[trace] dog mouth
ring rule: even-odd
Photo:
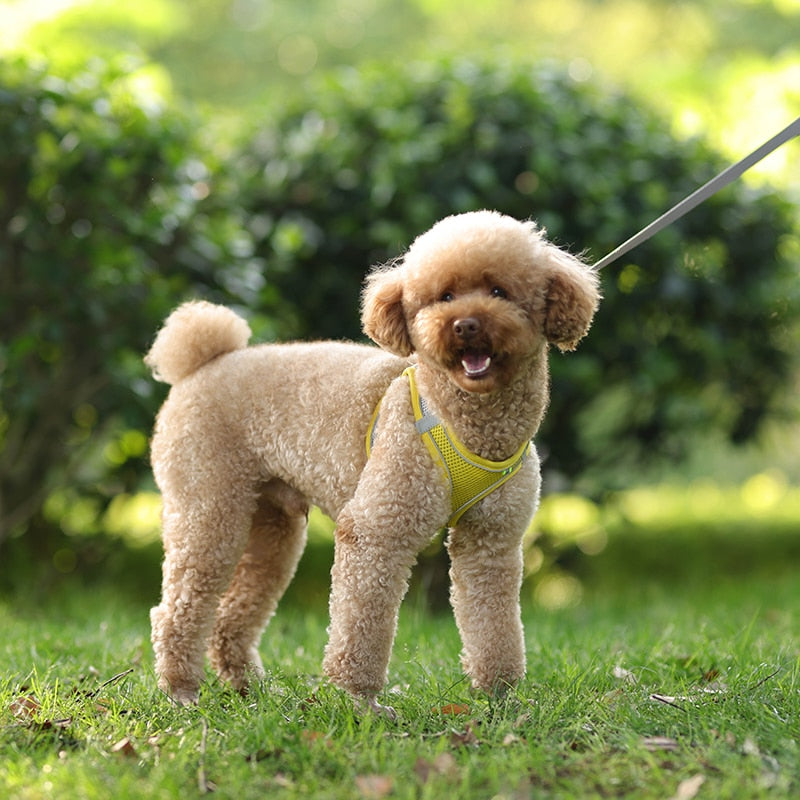
[[[485,352],[470,349],[465,351],[461,355],[461,364],[467,377],[474,379],[480,379],[487,376],[490,371],[492,363],[492,356]]]

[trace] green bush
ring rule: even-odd
[[[365,266],[395,257],[439,217],[487,206],[519,218],[536,217],[558,243],[598,259],[725,166],[718,155],[698,141],[677,142],[664,121],[622,94],[575,82],[559,70],[494,62],[460,61],[344,72],[327,79],[278,119],[271,119],[252,135],[239,157],[243,203],[253,215],[248,226],[267,267],[267,279],[295,309],[295,333],[304,336],[358,336],[358,294]],[[775,404],[797,360],[792,335],[800,306],[800,288],[790,260],[799,250],[790,204],[767,191],[757,192],[739,183],[711,200],[603,273],[604,302],[589,338],[574,355],[554,356],[552,404],[540,437],[548,470],[573,478],[583,476],[585,490],[625,483],[655,458],[680,459],[700,432],[716,428],[735,442],[750,438]]]
[[[224,172],[196,140],[197,123],[135,94],[137,64],[97,65],[64,81],[21,62],[0,64],[0,310],[0,541],[34,528],[40,532],[55,525],[90,532],[99,508],[117,492],[134,487],[146,471],[147,434],[163,391],[147,378],[140,358],[168,309],[183,295],[203,295],[242,305],[264,307],[260,268],[225,183]]]
[[[0,468],[0,541],[28,532],[36,550],[49,530],[91,534],[112,496],[136,489],[147,474],[146,440],[164,390],[148,378],[140,360],[162,318],[174,304],[191,295],[224,302],[246,312],[260,340],[284,336],[358,336],[358,294],[367,267],[396,256],[439,217],[485,206],[543,222],[556,242],[599,257],[719,169],[721,160],[699,142],[675,143],[661,120],[619,94],[577,83],[554,69],[462,61],[337,73],[258,126],[224,160],[202,137],[202,123],[137,92],[137,64],[97,64],[64,81],[21,62],[0,62]],[[603,274],[605,299],[591,335],[575,355],[553,357],[553,401],[540,442],[549,472],[584,478],[584,487],[606,487],[640,469],[647,458],[680,456],[698,433],[713,428],[736,440],[749,438],[778,401],[792,371],[800,287],[789,263],[798,250],[789,204],[768,192],[751,191],[739,182]]]

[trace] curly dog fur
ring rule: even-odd
[[[336,521],[329,636],[322,667],[333,682],[373,708],[386,679],[399,608],[417,554],[450,517],[449,489],[415,427],[405,368],[415,362],[417,386],[433,411],[471,452],[495,461],[508,458],[537,433],[548,399],[547,344],[571,350],[587,332],[599,300],[597,275],[577,259],[549,243],[534,222],[520,222],[493,211],[478,211],[445,218],[416,240],[402,259],[371,272],[363,296],[362,328],[380,347],[338,342],[247,345],[248,323],[226,308],[201,302],[182,305],[170,315],[145,360],[157,378],[173,385],[158,416],[152,443],[152,465],[163,499],[163,587],[161,603],[150,612],[159,686],[180,703],[196,702],[206,654],[219,677],[240,689],[264,674],[257,644],[293,574],[304,546],[308,506],[315,504]],[[491,692],[523,676],[526,664],[518,594],[522,577],[521,538],[538,504],[539,470],[534,450],[519,473],[469,510],[448,533],[447,547],[451,561],[451,601],[463,644],[462,665],[475,686]],[[365,434],[380,400],[380,425],[368,460],[365,451]]]

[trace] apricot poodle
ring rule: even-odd
[[[475,688],[500,690],[525,674],[525,658],[519,599],[523,567],[521,540],[539,501],[539,464],[532,444],[548,401],[548,343],[569,351],[586,334],[599,300],[597,273],[547,241],[534,222],[520,222],[490,210],[450,216],[416,239],[404,257],[371,272],[363,296],[362,328],[381,347],[339,342],[248,345],[248,323],[228,309],[200,301],[181,305],[167,320],[146,358],[156,378],[173,385],[156,421],[151,453],[155,478],[163,496],[163,587],[161,603],[150,612],[159,686],[182,704],[197,702],[206,651],[217,676],[241,690],[264,673],[258,650],[260,638],[295,570],[304,546],[309,504],[315,504],[336,521],[329,636],[322,667],[331,680],[365,705],[380,711],[376,698],[384,685],[400,606],[417,554],[444,525],[448,527],[452,605],[463,645],[462,663]]]

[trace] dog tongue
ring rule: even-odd
[[[487,372],[491,363],[491,357],[487,355],[478,353],[465,353],[462,359],[462,365],[466,373],[470,377],[477,377],[481,376]]]

